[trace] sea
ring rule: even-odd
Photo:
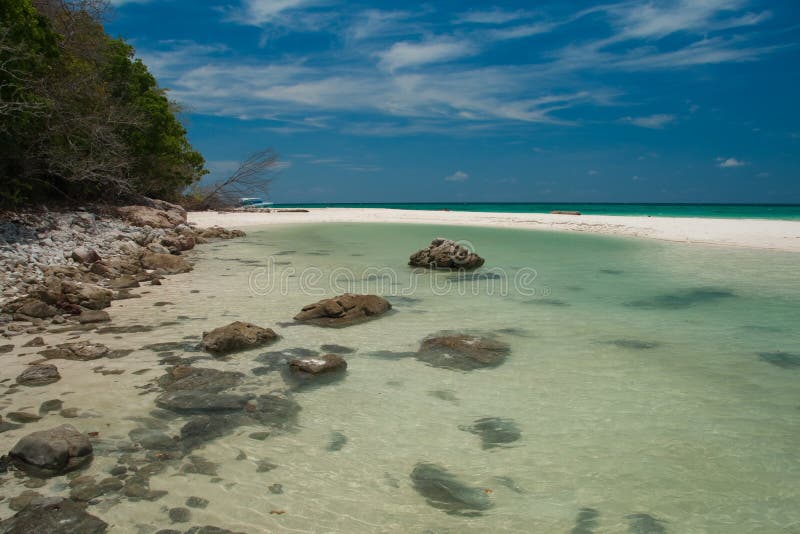
[[[605,215],[671,217],[698,217],[752,219],[775,219],[800,220],[800,204],[709,204],[607,203],[326,203],[280,204],[275,203],[274,208],[327,207],[356,208],[376,208],[414,210],[439,210],[485,212],[524,213],[548,213],[555,210],[570,211],[577,211],[587,215]]]
[[[3,354],[2,412],[40,412],[42,420],[2,429],[0,447],[5,452],[29,432],[67,423],[94,436],[95,461],[79,475],[122,478],[125,485],[145,477],[150,493],[122,490],[91,499],[87,510],[110,524],[109,533],[174,532],[210,525],[236,532],[269,533],[567,533],[786,533],[800,530],[800,289],[797,254],[570,233],[490,228],[362,223],[253,227],[245,238],[207,244],[193,251],[194,271],[130,290],[140,298],[115,301],[108,310],[114,322],[47,335],[47,345],[88,339],[131,354],[87,362],[55,360],[63,379],[37,389],[13,386],[13,378],[38,357],[34,347]],[[186,449],[186,424],[204,416],[172,412],[157,405],[166,371],[177,364],[242,373],[238,394],[286,396],[300,409],[281,426],[266,426],[234,413],[222,412],[229,426],[200,433],[200,443]],[[423,339],[443,332],[487,336],[511,349],[501,365],[469,371],[431,365],[414,357]],[[348,291],[383,295],[394,305],[391,312],[373,321],[340,329],[291,324],[304,305]],[[473,273],[434,272],[408,267],[408,256],[439,235],[467,243],[487,261]],[[197,349],[202,333],[237,320],[272,328],[282,337],[273,345],[216,358]],[[335,351],[348,361],[347,371],[338,381],[300,388],[286,381],[281,357]],[[0,517],[11,517],[10,499],[25,491],[64,496],[72,491],[65,476],[33,482],[3,474],[0,489]],[[25,333],[12,341],[18,347],[35,335]],[[63,411],[38,408],[61,400]],[[588,211],[587,205],[559,205]]]

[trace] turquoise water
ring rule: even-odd
[[[147,343],[197,340],[201,332],[238,319],[272,327],[283,337],[276,345],[217,360],[196,352],[175,351],[178,356],[198,359],[192,365],[246,373],[246,389],[255,394],[285,390],[302,407],[296,428],[256,440],[250,436],[264,427],[241,426],[191,452],[217,465],[214,476],[185,470],[186,460],[168,464],[150,479],[150,488],[169,492],[154,503],[107,496],[88,509],[113,525],[112,532],[154,532],[159,529],[211,524],[241,532],[467,532],[584,532],[675,532],[776,533],[796,531],[800,523],[800,295],[796,255],[588,235],[484,228],[374,224],[305,225],[250,229],[247,238],[200,247],[194,272],[167,278],[160,287],[134,289],[142,298],[115,302],[110,311],[115,325],[152,325],[156,330],[115,335],[87,332],[81,337],[135,352],[115,361],[59,362],[63,381],[43,388],[29,388],[4,396],[4,414],[56,398],[80,410],[79,418],[64,420],[56,414],[0,435],[0,448],[7,451],[24,433],[69,421],[84,432],[99,431],[96,460],[85,474],[103,477],[130,453],[129,431],[154,419],[169,435],[178,435],[186,419],[155,412],[152,384],[165,368]],[[410,357],[385,357],[380,354],[415,351],[424,337],[442,330],[496,335],[512,349],[502,366],[468,372],[432,367]],[[344,381],[292,392],[279,373],[255,374],[259,353],[296,348],[319,350],[324,343],[353,347]],[[304,305],[347,290],[384,295],[396,304],[391,314],[368,323],[337,330],[284,325]],[[405,265],[409,254],[439,235],[468,241],[488,260],[476,280],[453,280],[450,273],[416,271]],[[411,475],[419,464],[439,464],[466,486],[484,493],[488,508],[472,516],[447,514],[415,489]],[[484,450],[478,436],[463,430],[486,416],[511,420],[522,435],[506,446]],[[191,524],[170,527],[165,510],[182,505],[190,495],[210,500],[206,509],[193,509]],[[4,376],[13,377],[36,355],[5,354]],[[25,489],[21,480],[7,479],[0,487],[0,495],[11,497]],[[63,491],[63,478],[36,490],[49,494]],[[106,376],[89,371],[100,364],[125,373]],[[6,499],[0,503],[0,518],[9,516]],[[258,471],[263,460],[277,467]],[[280,483],[281,494],[267,489]]]
[[[650,204],[598,203],[341,203],[307,203],[305,204],[274,204],[274,208],[309,207],[362,207],[421,210],[437,210],[526,213],[548,213],[553,210],[576,211],[589,215],[616,215],[682,217],[743,218],[766,219],[785,219],[796,220],[800,219],[800,205],[755,205],[733,204]]]

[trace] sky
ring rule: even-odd
[[[430,2],[303,0],[111,0],[115,7],[105,28],[130,42],[172,99],[181,104],[190,140],[207,160],[211,180],[222,178],[250,153],[272,147],[281,160],[269,193],[273,202],[681,202],[800,203],[800,7],[796,0],[631,0],[536,2],[472,2],[464,0]]]

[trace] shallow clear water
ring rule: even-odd
[[[177,465],[151,478],[151,488],[170,491],[156,502],[105,502],[89,508],[121,532],[151,532],[170,526],[164,508],[181,506],[189,495],[211,500],[206,510],[192,510],[192,525],[210,524],[247,532],[569,532],[581,507],[598,511],[596,532],[628,532],[635,514],[650,514],[668,532],[783,532],[800,529],[800,368],[775,365],[758,353],[800,354],[800,287],[796,255],[571,234],[477,228],[342,224],[252,229],[246,239],[202,246],[194,272],[169,278],[162,287],[136,290],[143,298],[116,302],[111,310],[115,325],[177,323],[144,333],[81,335],[119,349],[184,339],[237,319],[272,327],[284,338],[272,347],[237,354],[226,360],[201,360],[195,365],[248,373],[248,386],[259,392],[285,388],[280,375],[253,376],[254,357],[265,351],[333,343],[355,348],[344,381],[294,393],[301,410],[298,429],[257,441],[247,436],[260,427],[242,427],[193,453],[218,464],[217,477],[183,473]],[[3,451],[27,432],[68,421],[86,432],[98,430],[97,459],[87,472],[103,474],[116,464],[119,446],[138,423],[130,418],[149,414],[156,394],[139,389],[164,372],[154,351],[139,350],[121,360],[86,362],[57,362],[64,378],[56,384],[3,396],[3,414],[58,397],[83,415],[67,421],[56,414],[0,436]],[[412,358],[388,359],[370,355],[375,351],[414,351],[423,337],[444,330],[496,333],[512,347],[511,356],[498,368],[466,372],[431,367]],[[339,330],[302,326],[280,327],[304,305],[345,290],[394,295],[395,312],[376,321]],[[408,477],[419,462],[438,463],[468,485],[486,490],[494,506],[476,518],[451,515],[429,505]],[[497,279],[448,283],[449,273],[418,273],[405,266],[409,254],[439,235],[470,241],[487,261],[481,272],[494,272]],[[479,436],[459,429],[485,416],[514,419],[523,437],[505,447],[483,450]],[[5,355],[3,378],[14,377],[34,356]],[[0,487],[0,494],[11,497],[24,489],[11,479]],[[348,439],[338,452],[327,449],[335,431]],[[107,377],[90,371],[99,365],[127,372]],[[268,459],[279,466],[270,472],[257,472],[257,461]],[[56,491],[63,479],[52,479],[40,492]],[[186,421],[165,421],[174,435]],[[267,487],[280,483],[284,494],[272,494]],[[5,500],[0,503],[0,517],[9,515]]]

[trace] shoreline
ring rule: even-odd
[[[789,252],[800,252],[800,221],[761,219],[720,219],[710,218],[548,214],[406,210],[383,208],[311,208],[306,212],[274,210],[270,211],[188,212],[188,221],[202,228],[216,226],[239,229],[256,226],[326,223],[393,223],[488,227],[548,231],[583,232],[621,237],[650,239],[693,244]]]

